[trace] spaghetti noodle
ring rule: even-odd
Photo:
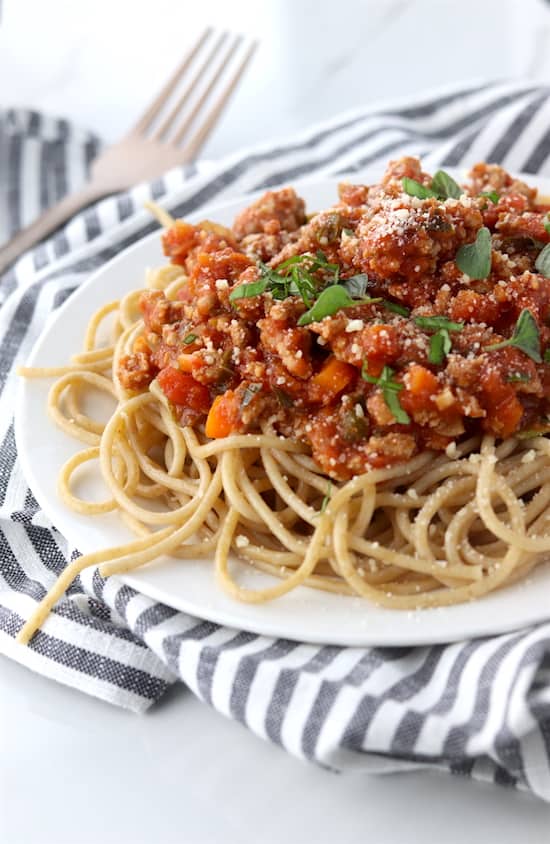
[[[438,243],[437,258],[430,271],[426,258],[433,258],[425,245],[418,246],[418,231],[448,234],[442,212],[454,215],[454,231],[469,245],[476,234],[472,215],[492,231],[504,219],[515,237],[525,237],[510,210],[523,188],[510,181],[501,185],[498,201],[463,198],[464,216],[458,223],[457,198],[439,196],[411,158],[393,164],[381,187],[345,186],[338,212],[348,223],[333,235],[338,240],[338,256],[328,234],[320,256],[306,246],[313,225],[321,218],[327,233],[327,211],[307,222],[286,193],[281,207],[264,198],[261,227],[242,214],[232,234],[211,223],[168,229],[164,246],[177,262],[147,273],[145,298],[139,290],[108,304],[91,317],[82,350],[66,367],[21,369],[25,378],[57,377],[49,392],[48,411],[54,423],[85,446],[61,468],[58,493],[71,510],[92,516],[116,510],[137,538],[120,546],[82,556],[69,564],[17,637],[26,643],[79,572],[95,564],[103,576],[125,573],[167,554],[181,559],[213,558],[220,585],[238,601],[267,602],[301,585],[343,595],[357,595],[396,610],[464,603],[520,579],[542,560],[550,549],[550,443],[540,422],[548,391],[517,392],[516,385],[533,384],[547,365],[511,345],[518,328],[508,305],[501,306],[509,322],[508,338],[501,317],[494,343],[481,342],[486,367],[493,346],[513,375],[526,376],[504,382],[515,387],[496,404],[452,381],[450,343],[468,364],[473,360],[451,332],[475,317],[455,313],[466,292],[485,307],[484,331],[495,287],[503,289],[499,256],[482,283],[452,272],[439,256],[458,261],[456,237],[452,245]],[[300,329],[322,340],[311,361],[288,331],[243,363],[244,351],[233,357],[229,382],[219,379],[213,389],[216,349],[202,328],[223,317],[233,339],[260,299],[278,308],[275,284],[288,283],[283,303],[293,304],[292,331]],[[377,337],[405,322],[399,355],[381,336],[387,359],[371,346],[373,333],[364,335],[353,388],[337,379],[351,372],[359,333],[375,328]],[[96,462],[110,497],[86,502],[73,491],[80,466]],[[351,275],[341,249],[349,255],[350,241],[357,240],[369,263],[370,295],[352,301],[352,280],[357,286],[367,281]],[[342,432],[333,426],[342,405],[348,414],[352,394],[356,414],[351,434],[339,452],[346,456],[346,464],[330,449]],[[92,390],[111,397],[115,408],[104,426],[83,408]],[[276,579],[254,590],[240,584],[235,556]],[[378,219],[377,236],[384,248],[377,257],[372,232],[360,231],[366,220],[386,213],[389,198],[401,241],[391,240],[395,229]],[[292,406],[273,412],[277,384],[310,384],[307,402],[295,389]],[[303,320],[339,284],[350,299],[328,314]],[[436,331],[414,346],[417,358],[404,357],[413,324]],[[550,284],[538,273],[538,306],[521,298],[522,314],[544,318],[540,287]],[[240,394],[240,417],[226,413],[212,423],[212,412],[219,414],[220,402]],[[308,256],[307,274],[276,272],[289,258]],[[432,393],[419,404],[413,386],[425,370]],[[428,292],[421,302],[407,274],[423,274]],[[211,257],[219,255],[206,287],[198,283],[197,265],[212,269]],[[404,210],[417,218],[413,236],[403,239]],[[530,206],[521,214],[531,227],[547,210]],[[274,368],[269,386],[255,364],[267,359]],[[525,264],[527,251],[508,250],[510,264]],[[203,309],[191,332],[186,322],[190,309]],[[484,176],[478,168],[468,190],[481,195],[479,180]],[[280,227],[265,225],[266,203]],[[110,321],[112,336],[107,345],[99,338]],[[189,388],[187,404],[177,401],[182,384]],[[332,424],[330,439],[318,440],[322,428]],[[238,255],[238,278],[227,245]],[[238,254],[231,239],[241,226]],[[453,296],[441,297],[442,278]],[[395,241],[401,266],[391,261]],[[171,370],[186,373],[187,380],[177,381]],[[436,287],[429,287],[435,267],[439,273]],[[484,183],[500,174],[486,169]],[[379,311],[389,305],[393,323]],[[317,429],[304,436],[310,419]],[[249,286],[250,296],[232,294]],[[509,272],[505,281],[511,288],[515,277]]]

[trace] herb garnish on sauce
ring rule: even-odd
[[[362,368],[361,375],[364,380],[370,383],[378,385],[381,389],[385,403],[398,423],[403,424],[409,424],[411,420],[409,416],[399,403],[398,393],[403,389],[403,384],[392,380],[393,375],[395,374],[393,369],[385,365],[379,377],[369,375],[367,370],[368,362],[365,362]]]
[[[517,348],[537,363],[541,363],[542,359],[540,351],[540,336],[537,324],[530,310],[526,308],[522,310],[517,322],[512,336],[506,340],[485,347],[485,351],[490,351],[500,349],[509,346]]]
[[[472,279],[484,279],[489,275],[491,268],[491,233],[487,227],[481,227],[477,233],[476,240],[472,243],[461,246],[457,252],[456,259],[456,264],[460,270]]]
[[[535,267],[538,272],[546,278],[550,278],[550,243],[545,245],[537,257],[535,263]],[[550,229],[546,228],[547,224],[545,222],[545,228],[550,234]]]
[[[430,348],[428,358],[429,362],[433,364],[441,364],[446,356],[450,351],[452,347],[452,343],[449,332],[453,331],[456,332],[463,330],[464,323],[460,322],[455,322],[443,316],[436,316],[427,317],[415,317],[414,321],[419,327],[430,330],[431,329],[437,332],[430,338]]]
[[[337,284],[329,287],[322,291],[315,303],[311,308],[302,315],[298,321],[298,326],[304,326],[321,320],[328,316],[331,316],[339,310],[345,308],[361,303],[370,304],[380,302],[381,298],[372,298],[366,297],[360,300],[354,300],[343,286]]]
[[[493,204],[498,204],[500,197],[498,193],[494,190],[490,191],[484,191],[479,194],[480,197],[485,197],[489,199]]]
[[[311,307],[317,291],[322,284],[315,274],[320,272],[324,278],[324,283],[336,284],[339,279],[339,265],[328,262],[323,252],[319,250],[315,255],[308,254],[292,256],[282,263],[275,269],[259,261],[258,265],[261,275],[257,281],[236,287],[229,295],[229,300],[233,302],[242,298],[249,298],[270,291],[275,299],[284,299],[292,295],[299,295],[307,306]]]
[[[458,199],[464,192],[452,177],[443,170],[438,170],[433,178],[430,187],[424,185],[414,179],[407,177],[402,178],[402,185],[404,192],[419,199],[436,198],[443,201],[449,198],[453,198]]]

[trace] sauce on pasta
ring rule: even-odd
[[[546,426],[550,380],[550,366],[543,361],[550,338],[550,281],[534,267],[538,256],[550,237],[545,227],[546,209],[536,206],[536,191],[493,165],[477,165],[463,191],[451,180],[439,195],[416,159],[404,158],[391,164],[378,186],[341,185],[339,203],[306,219],[304,202],[289,188],[264,195],[238,216],[231,230],[176,221],[163,236],[164,251],[189,277],[173,302],[160,290],[144,292],[139,302],[146,327],[131,353],[119,361],[119,377],[125,389],[140,391],[156,378],[182,424],[204,424],[210,437],[257,431],[268,421],[274,430],[308,446],[322,471],[337,480],[407,460],[427,449],[441,451],[468,437],[488,433],[500,438]],[[518,331],[528,334],[529,346],[512,340]]]
[[[115,510],[131,529],[134,540],[72,560],[19,633],[19,642],[27,643],[78,572],[95,564],[104,576],[127,572],[167,554],[180,560],[205,558],[214,567],[219,585],[237,600],[258,603],[278,598],[300,585],[364,599],[392,609],[438,607],[475,599],[527,576],[550,552],[550,441],[547,437],[550,388],[550,207],[540,203],[535,190],[494,165],[478,164],[462,187],[443,171],[428,176],[415,158],[391,162],[379,185],[341,185],[336,205],[307,217],[304,202],[289,188],[267,193],[239,214],[231,230],[210,221],[192,225],[156,211],[165,228],[162,244],[172,263],[146,273],[145,285],[92,314],[81,350],[62,368],[22,368],[24,377],[54,377],[47,409],[56,426],[85,445],[60,469],[59,492],[67,507],[91,517]],[[109,496],[100,502],[84,501],[77,493],[77,473],[90,463],[101,474]],[[113,412],[106,426],[87,414],[94,389],[113,397]],[[254,589],[242,583],[234,557],[272,576]],[[110,320],[112,337],[105,343],[99,336]]]

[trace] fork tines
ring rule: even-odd
[[[133,135],[148,135],[152,140],[185,147],[188,157],[192,158],[204,143],[245,70],[258,43],[241,35],[214,31],[212,27],[207,27],[196,42],[189,50],[171,77],[131,131]]]

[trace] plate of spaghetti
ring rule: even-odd
[[[175,220],[160,208],[151,208],[164,228],[143,239],[98,271],[54,314],[24,368],[16,419],[18,452],[30,486],[50,520],[84,554],[69,565],[20,633],[20,642],[27,642],[80,570],[97,565],[102,576],[117,575],[146,595],[202,618],[269,635],[339,645],[404,645],[449,641],[518,628],[550,617],[550,371],[550,212],[544,180],[512,176],[496,165],[478,164],[468,174],[424,172],[417,158],[394,160],[375,183],[306,182],[231,202],[189,221]]]

